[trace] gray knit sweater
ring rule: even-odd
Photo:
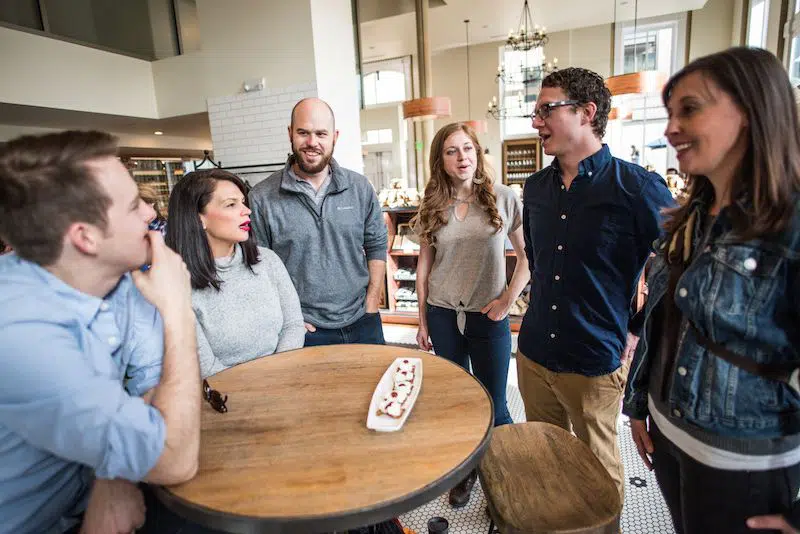
[[[244,263],[241,248],[236,245],[233,257],[216,260],[217,276],[223,282],[219,291],[211,287],[192,290],[192,303],[196,318],[198,348],[202,378],[207,377],[230,367],[259,357],[302,347],[304,343],[305,329],[297,293],[281,260],[270,249],[258,247],[260,262],[253,266],[254,273],[250,271]]]

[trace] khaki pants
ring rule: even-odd
[[[525,408],[527,421],[551,423],[572,432],[589,446],[606,469],[617,486],[621,497],[624,501],[624,473],[617,441],[617,424],[629,366],[628,362],[612,373],[595,377],[588,377],[578,374],[553,372],[534,362],[518,352],[516,356],[519,387]]]

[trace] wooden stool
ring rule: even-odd
[[[501,426],[494,429],[489,447],[479,466],[480,478],[492,519],[489,532],[491,534],[495,523],[502,534],[565,533],[605,534],[619,532],[619,522],[622,506],[617,488],[605,469],[587,445],[562,428],[550,424],[535,422]]]

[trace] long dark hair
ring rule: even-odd
[[[746,152],[732,184],[730,211],[734,234],[744,241],[780,232],[788,226],[794,213],[796,199],[795,195],[800,189],[800,129],[793,91],[786,72],[776,57],[766,50],[741,47],[736,47],[697,59],[671,77],[663,91],[662,98],[666,107],[676,85],[689,74],[698,72],[715,82],[721,90],[728,94],[747,117],[748,123]],[[668,212],[670,216],[665,224],[666,231],[671,235],[687,221],[696,199],[711,200],[714,195],[713,187],[706,176],[689,176],[690,187],[685,204]]]
[[[219,181],[227,181],[235,184],[244,196],[245,204],[249,207],[247,188],[243,181],[233,174],[221,169],[212,169],[190,172],[178,182],[171,193],[168,210],[169,214],[166,236],[166,244],[180,254],[186,264],[190,274],[192,287],[196,289],[201,289],[211,286],[220,291],[222,281],[218,278],[214,259],[200,216],[210,201]],[[259,255],[251,230],[249,239],[239,244],[243,253],[243,261],[252,272],[252,266],[259,262]]]

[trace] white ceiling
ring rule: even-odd
[[[432,53],[450,48],[464,46],[466,42],[464,19],[470,19],[470,44],[504,40],[510,29],[518,28],[524,0],[446,0],[446,5],[429,9],[429,20],[430,45]],[[532,0],[529,4],[534,24],[547,27],[548,32],[561,31],[633,19],[638,6],[639,19],[703,8],[707,0],[638,0],[638,5],[636,0]],[[412,54],[416,54],[416,35],[415,13],[411,12],[361,23],[362,60],[366,62]]]

